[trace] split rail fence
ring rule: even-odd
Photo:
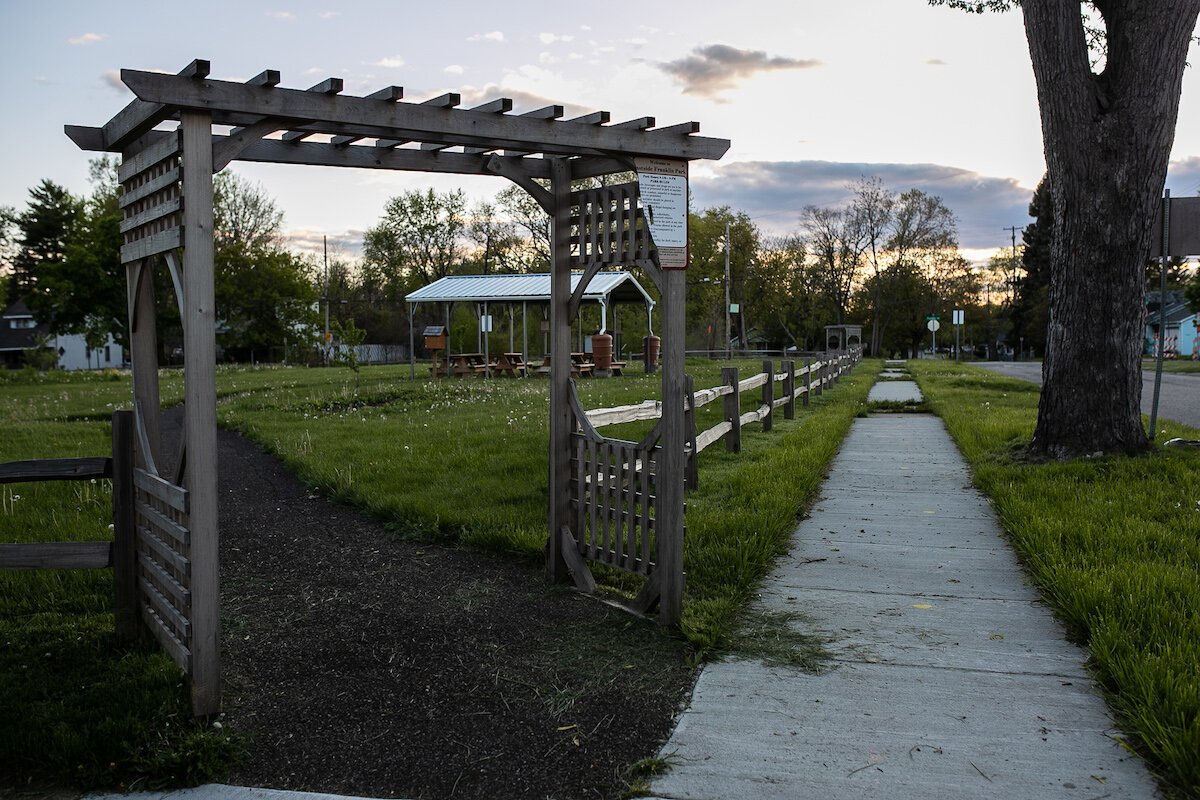
[[[568,566],[581,588],[589,591],[595,588],[585,562],[600,563],[648,578],[642,591],[630,606],[641,614],[663,601],[663,586],[678,585],[682,591],[682,581],[662,581],[656,571],[657,554],[661,546],[656,533],[659,468],[663,456],[659,424],[640,443],[605,437],[598,432],[600,427],[638,421],[662,420],[663,403],[652,399],[633,405],[584,411],[574,390],[571,395],[574,423],[571,464],[571,521],[562,534]],[[794,361],[782,361],[777,372],[772,361],[764,361],[763,372],[741,380],[736,367],[722,369],[722,385],[696,391],[689,376],[685,402],[686,428],[686,488],[695,488],[698,482],[697,455],[722,438],[730,452],[740,452],[742,426],[761,421],[764,430],[771,430],[775,410],[782,408],[785,419],[793,418],[798,397],[803,406],[846,373],[861,359],[861,349],[843,355],[829,356],[797,368]],[[724,421],[702,432],[696,432],[695,412],[704,405],[724,398]],[[752,411],[741,413],[741,394],[761,389],[761,404]]]
[[[138,637],[143,622],[186,674],[192,671],[190,537],[188,527],[188,491],[134,465],[135,422],[131,411],[117,411],[112,418],[112,457],[30,460],[0,464],[0,483],[112,479],[113,539],[106,541],[15,543],[0,544],[0,570],[112,568],[114,582],[115,632],[120,640],[129,641]]]

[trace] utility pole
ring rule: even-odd
[[[328,367],[329,361],[331,343],[330,330],[330,280],[328,259],[327,236],[323,235],[324,273],[325,278],[324,299],[325,304],[323,350],[325,363]]]
[[[1017,258],[1015,237],[1018,230],[1023,231],[1025,227],[1009,226],[1001,229],[1010,231],[1011,235],[1012,246],[1010,266],[1011,277],[1006,281],[1009,285],[1010,304],[1015,298],[1016,260]]]
[[[732,356],[731,349],[731,330],[730,307],[731,302],[730,287],[730,257],[731,243],[730,238],[731,234],[729,221],[725,227],[725,253],[724,276],[725,312],[725,326],[726,360],[730,360]]]

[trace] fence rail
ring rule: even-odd
[[[663,576],[672,560],[661,554],[662,538],[672,534],[659,525],[659,483],[672,478],[658,474],[663,459],[661,423],[639,443],[603,436],[597,429],[604,426],[663,418],[663,404],[653,399],[630,405],[584,411],[572,382],[569,399],[574,421],[570,465],[570,521],[560,532],[563,555],[578,586],[590,592],[596,588],[586,562],[599,563],[645,577],[642,589],[628,607],[646,614],[657,602],[677,607],[682,581]],[[687,377],[683,408],[686,428],[684,486],[695,489],[698,481],[697,454],[723,438],[731,452],[741,451],[741,426],[757,421],[770,431],[774,409],[782,407],[787,418],[793,416],[796,397],[807,405],[810,394],[818,394],[856,364],[861,352],[824,358],[797,369],[794,362],[784,361],[777,373],[771,361],[764,362],[764,372],[739,380],[737,368],[723,368],[721,385],[695,391],[691,377]],[[724,401],[724,420],[702,432],[696,433],[695,410],[720,399]],[[761,389],[761,404],[754,410],[741,414],[741,393]]]
[[[113,569],[117,637],[126,641],[134,639],[138,633],[136,588],[133,561],[135,535],[131,516],[133,485],[132,463],[133,441],[133,421],[130,411],[117,411],[112,418],[112,455],[99,457],[29,460],[0,464],[0,483],[60,481],[81,481],[112,478],[113,539],[108,541],[43,542],[0,544],[0,570],[65,569]]]
[[[724,438],[731,453],[740,451],[740,427],[753,423],[763,423],[765,430],[770,430],[775,409],[783,408],[785,418],[792,418],[797,398],[806,406],[811,396],[820,395],[826,387],[835,382],[861,360],[861,349],[849,353],[812,360],[797,369],[795,361],[781,361],[777,372],[772,361],[764,361],[763,372],[739,380],[738,368],[723,368],[721,385],[689,392],[685,407],[691,421],[689,456],[689,472],[693,474],[690,483],[694,486],[694,458],[700,452]],[[655,400],[646,400],[641,403],[586,411],[586,418],[593,428],[624,423],[659,419],[662,415],[662,403]],[[725,420],[698,434],[694,429],[694,410],[725,397]],[[753,410],[741,413],[741,394],[762,388],[762,402]],[[777,394],[775,384],[783,384]]]

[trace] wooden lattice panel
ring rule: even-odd
[[[121,253],[122,263],[129,263],[177,248],[182,246],[182,173],[179,136],[173,134],[126,159],[117,170],[123,191],[120,201],[123,217],[120,227],[123,238]]]
[[[574,434],[572,463],[573,509],[575,516],[575,538],[581,553],[587,559],[641,575],[650,575],[654,567],[655,496],[657,447],[640,447],[634,443],[611,439],[596,440],[583,434]]]
[[[190,534],[188,528],[188,491],[143,470],[134,469],[138,599],[142,616],[164,648],[187,674],[191,673],[192,659]]]
[[[573,268],[584,268],[596,264],[604,266],[632,266],[653,259],[654,246],[647,227],[643,210],[639,206],[638,183],[633,182],[572,193],[571,239]]]

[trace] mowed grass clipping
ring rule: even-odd
[[[426,366],[413,379],[407,366],[350,369],[225,368],[218,370],[219,419],[276,452],[310,487],[382,519],[397,535],[495,551],[498,557],[541,559],[546,535],[548,415],[548,383],[543,380],[429,380]],[[89,787],[141,788],[219,778],[241,746],[236,734],[191,719],[186,688],[175,665],[150,642],[124,648],[113,641],[111,572],[76,571],[0,572],[0,775],[13,785],[32,777]],[[742,454],[728,454],[719,442],[700,455],[699,489],[688,494],[683,631],[701,655],[745,645],[743,607],[774,558],[784,551],[796,518],[810,502],[834,453],[863,403],[877,365],[857,369],[787,421],[777,408],[774,432],[763,433],[758,423],[744,428]],[[111,411],[129,405],[129,376],[110,373],[5,376],[0,382],[1,460],[102,455],[109,452]],[[0,485],[0,542],[109,539],[111,486],[101,482]],[[578,381],[584,408],[606,407],[660,398],[661,377],[632,371],[620,379]],[[723,362],[688,361],[697,389],[718,385]],[[596,570],[609,592],[636,593],[637,580],[613,571]],[[165,404],[182,398],[180,372],[164,370],[160,377]],[[698,431],[722,420],[719,400],[698,411]],[[649,422],[604,428],[608,436],[641,438]],[[733,361],[743,379],[762,370],[762,360]],[[758,407],[759,390],[742,395],[742,411]],[[788,652],[782,660],[805,664],[812,653]],[[750,625],[773,631],[772,620],[756,620]]]
[[[1143,457],[1086,459],[1068,463],[1024,463],[1018,455],[1031,436],[1036,418],[1037,386],[948,362],[909,362],[930,407],[940,415],[972,465],[977,485],[987,493],[1034,579],[1076,639],[1090,648],[1094,667],[1122,727],[1136,738],[1134,743],[1173,790],[1187,797],[1200,797],[1200,571],[1200,452],[1190,448],[1165,448]],[[1200,439],[1200,431],[1160,419],[1169,437]]]

